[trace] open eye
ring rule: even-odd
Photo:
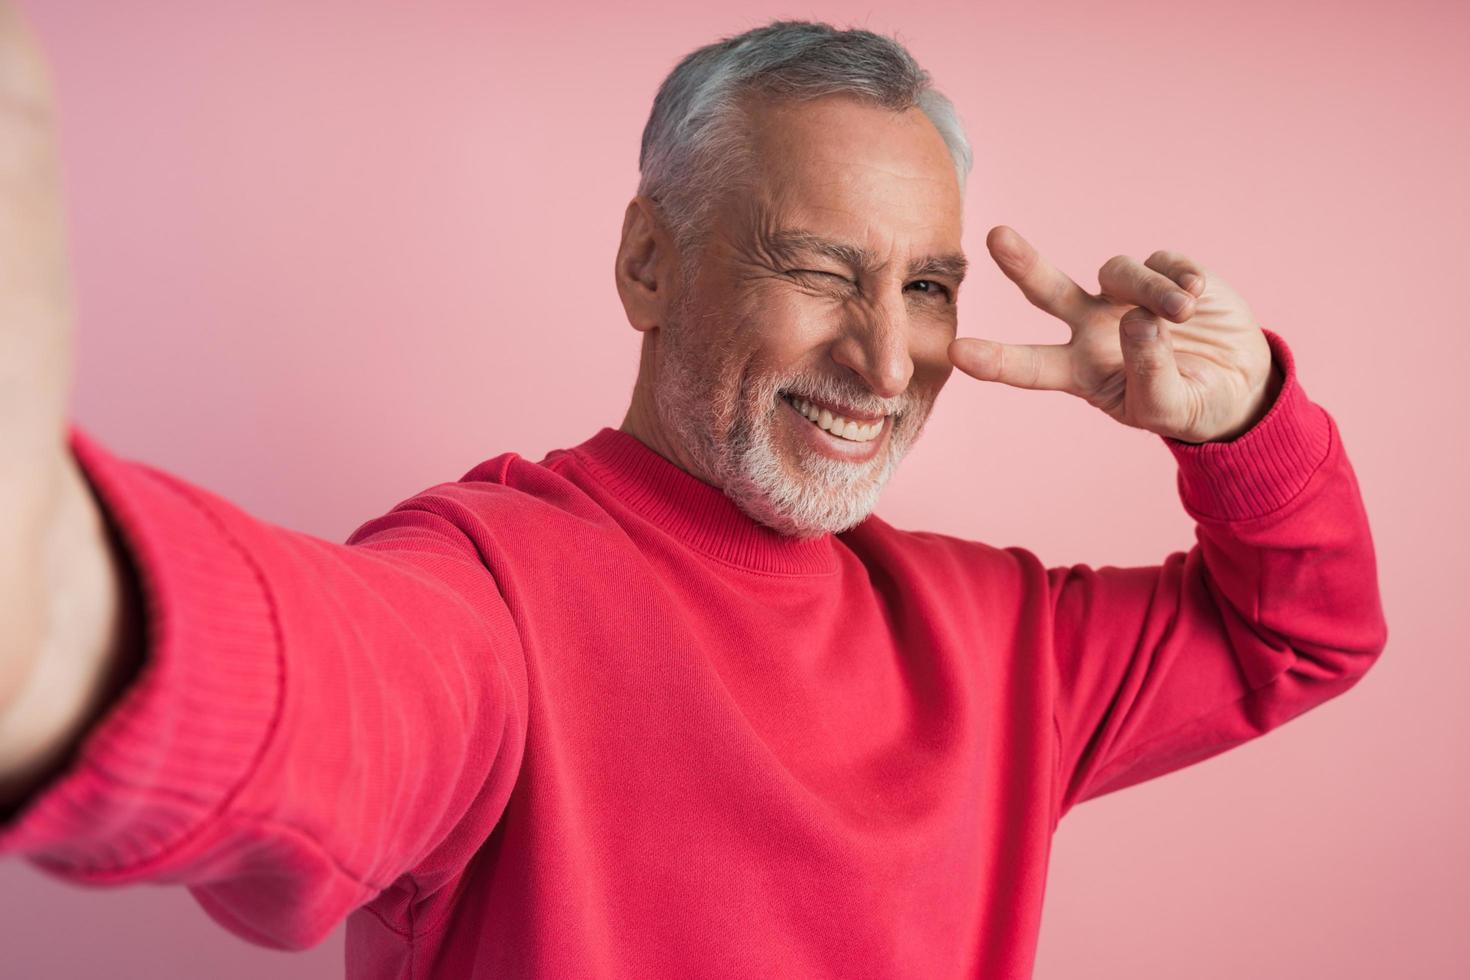
[[[910,288],[921,285],[931,287],[920,292],[937,296],[942,296],[948,299],[952,299],[952,292],[947,286],[932,280],[917,280],[909,285]]]

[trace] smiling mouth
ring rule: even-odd
[[[888,417],[869,422],[861,421],[834,414],[827,408],[817,406],[797,396],[784,392],[781,397],[794,407],[797,412],[805,417],[813,424],[835,437],[856,443],[867,443],[877,438],[882,432]]]

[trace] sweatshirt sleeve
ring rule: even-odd
[[[1169,555],[1159,567],[1070,566],[1048,569],[1058,686],[1054,717],[1060,753],[1055,821],[1077,803],[1177,770],[1264,734],[1350,688],[1376,660],[1388,640],[1369,525],[1358,485],[1333,418],[1305,395],[1290,351],[1278,333],[1265,333],[1285,380],[1274,404],[1256,425],[1233,441],[1193,444],[1163,439],[1177,460],[1177,486],[1184,508],[1196,522],[1194,547]]]
[[[60,878],[87,885],[184,884],[211,918],[248,941],[271,948],[302,949],[317,944],[343,917],[403,879],[414,900],[449,882],[493,828],[512,789],[524,744],[527,699],[521,642],[499,587],[479,554],[484,544],[463,484],[442,484],[405,501],[336,544],[254,519],[226,500],[150,466],[118,458],[73,424],[68,442],[136,576],[144,607],[141,669],[83,735],[60,772],[47,778],[0,827],[0,855],[13,854]]]

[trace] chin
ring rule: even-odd
[[[768,428],[759,437],[734,447],[722,487],[727,496],[754,520],[782,534],[795,537],[814,537],[845,532],[862,523],[875,507],[896,462],[891,451],[885,451],[868,464],[858,464],[824,457],[796,446],[779,446]]]

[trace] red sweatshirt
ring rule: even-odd
[[[68,880],[93,884],[183,883],[217,922],[253,943],[295,950],[318,943],[346,916],[349,978],[591,977],[1020,978],[1031,976],[1052,833],[1075,804],[1205,759],[1268,731],[1352,687],[1386,644],[1369,523],[1334,421],[1302,392],[1288,347],[1266,332],[1286,383],[1266,418],[1234,442],[1191,445],[1168,440],[1197,543],[1151,567],[1045,567],[1031,551],[894,528],[875,516],[841,536],[785,539],[746,518],[724,495],[613,428],[535,463],[508,452],[404,501],[337,544],[257,520],[220,497],[150,466],[117,458],[73,425],[70,444],[139,572],[146,617],[145,664],[69,760],[0,831],[0,847]]]

